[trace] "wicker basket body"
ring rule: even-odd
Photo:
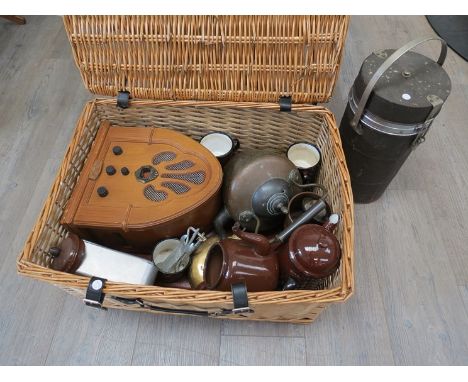
[[[162,313],[179,313],[208,312],[222,318],[260,320],[304,323],[312,322],[328,304],[347,300],[354,290],[353,261],[353,205],[349,177],[334,116],[325,108],[301,104],[294,105],[291,112],[280,112],[278,103],[217,101],[178,101],[132,100],[130,108],[124,109],[117,108],[115,99],[96,99],[85,106],[49,196],[17,262],[19,273],[54,284],[72,294],[83,297],[90,278],[56,271],[49,268],[50,259],[46,252],[68,234],[59,221],[89,152],[100,123],[104,120],[123,126],[156,126],[178,130],[196,139],[210,131],[222,131],[234,134],[241,142],[241,148],[270,149],[285,151],[290,144],[298,140],[316,143],[322,151],[323,163],[319,179],[330,191],[329,201],[333,210],[343,217],[337,233],[343,255],[340,270],[333,284],[326,290],[277,291],[249,293],[249,303],[254,312],[245,316],[233,315],[219,316],[220,309],[232,309],[232,295],[227,292],[186,290],[153,286],[144,286],[110,282],[106,283],[104,306],[123,309],[155,311]],[[119,80],[118,76],[101,87],[86,81],[92,71],[85,62],[83,49],[77,49],[73,42],[79,40],[77,33],[80,19],[64,18],[77,61],[88,88],[110,95]],[[140,27],[135,29],[144,35],[139,42],[148,40],[150,35],[159,45],[160,39],[157,31],[149,31],[140,28],[150,22],[142,16]],[[216,89],[216,98],[235,99],[240,95],[233,84],[230,90]],[[330,35],[342,43],[348,20],[332,17],[341,34],[339,39],[330,29]],[[279,87],[268,91],[268,98],[288,93],[286,87]],[[203,98],[209,94],[200,89],[192,98]],[[224,34],[225,41],[213,39],[213,44],[227,44],[229,34]],[[143,87],[127,87],[133,95],[138,93],[135,89],[142,91]],[[128,69],[123,76],[129,81],[135,81]],[[179,98],[191,98],[188,93],[178,93]],[[313,93],[316,100],[328,97],[325,90],[320,98]],[[341,46],[336,55],[336,65],[341,55]],[[129,39],[127,35],[119,35],[123,42]],[[320,42],[320,38],[311,36],[310,40]],[[160,93],[160,97],[169,97],[169,93]],[[147,97],[157,97],[156,90]],[[98,31],[102,42],[104,43],[102,31]],[[261,101],[266,93],[259,93]],[[107,25],[109,35],[112,28],[103,21]],[[247,37],[238,41],[250,41]],[[128,303],[137,299],[140,303]],[[265,42],[256,34],[256,39]],[[104,20],[115,20],[114,16]],[[87,34],[82,39],[90,38]]]

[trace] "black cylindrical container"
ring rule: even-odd
[[[340,125],[340,132],[344,151],[351,178],[351,182],[355,203],[368,203],[374,201],[380,197],[414,148],[422,142],[433,120],[440,110],[451,90],[451,81],[442,66],[445,59],[447,50],[446,43],[439,38],[428,37],[412,41],[398,50],[388,49],[373,53],[364,60],[359,73],[349,94],[348,103]],[[421,43],[434,39],[440,40],[442,44],[441,54],[437,62],[421,54],[408,51]]]

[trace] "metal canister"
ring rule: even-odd
[[[377,200],[383,193],[414,148],[424,141],[426,134],[452,89],[450,78],[442,67],[447,53],[447,46],[444,40],[431,36],[412,41],[398,50],[388,49],[375,52],[365,59],[350,91],[347,106],[340,124],[340,132],[344,151],[351,178],[351,182],[354,198],[357,203],[367,203]],[[439,40],[441,44],[441,51],[437,62],[421,54],[409,50],[429,40]]]

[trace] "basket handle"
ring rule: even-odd
[[[201,311],[184,309],[166,308],[153,305],[145,302],[141,298],[131,299],[115,296],[111,296],[111,298],[121,303],[128,305],[137,305],[142,308],[148,309],[154,311],[167,313],[180,314],[210,317],[219,317],[234,314],[243,316],[247,316],[249,314],[254,313],[254,310],[249,307],[246,284],[241,282],[240,283],[232,284],[231,289],[233,301],[233,309],[226,309],[222,308],[215,311]]]
[[[403,55],[412,49],[421,44],[431,40],[437,40],[441,42],[441,51],[437,62],[441,67],[445,61],[447,53],[447,43],[441,38],[430,36],[419,38],[409,42],[397,50],[385,60],[371,78],[364,91],[359,102],[356,112],[350,124],[353,129],[360,135],[362,135],[363,131],[362,127],[358,124],[366,106],[369,98],[376,84],[380,78],[390,67],[394,63]]]

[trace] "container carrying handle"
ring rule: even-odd
[[[213,311],[203,310],[199,311],[195,310],[171,308],[166,308],[147,303],[140,298],[132,299],[115,296],[110,296],[113,300],[126,305],[131,305],[158,312],[168,313],[189,315],[209,317],[220,317],[228,315],[237,315],[245,317],[255,312],[249,305],[246,283],[242,282],[231,284],[231,288],[233,303],[233,308],[231,309],[220,308]]]
[[[359,122],[366,106],[369,98],[376,84],[380,78],[390,67],[394,63],[403,55],[412,49],[421,44],[431,40],[437,40],[441,42],[441,51],[437,62],[441,67],[445,60],[447,53],[447,43],[441,38],[430,36],[426,36],[409,42],[397,50],[385,60],[371,78],[362,95],[358,105],[357,110],[350,124],[353,129],[361,136],[363,132],[362,128],[359,124]]]

